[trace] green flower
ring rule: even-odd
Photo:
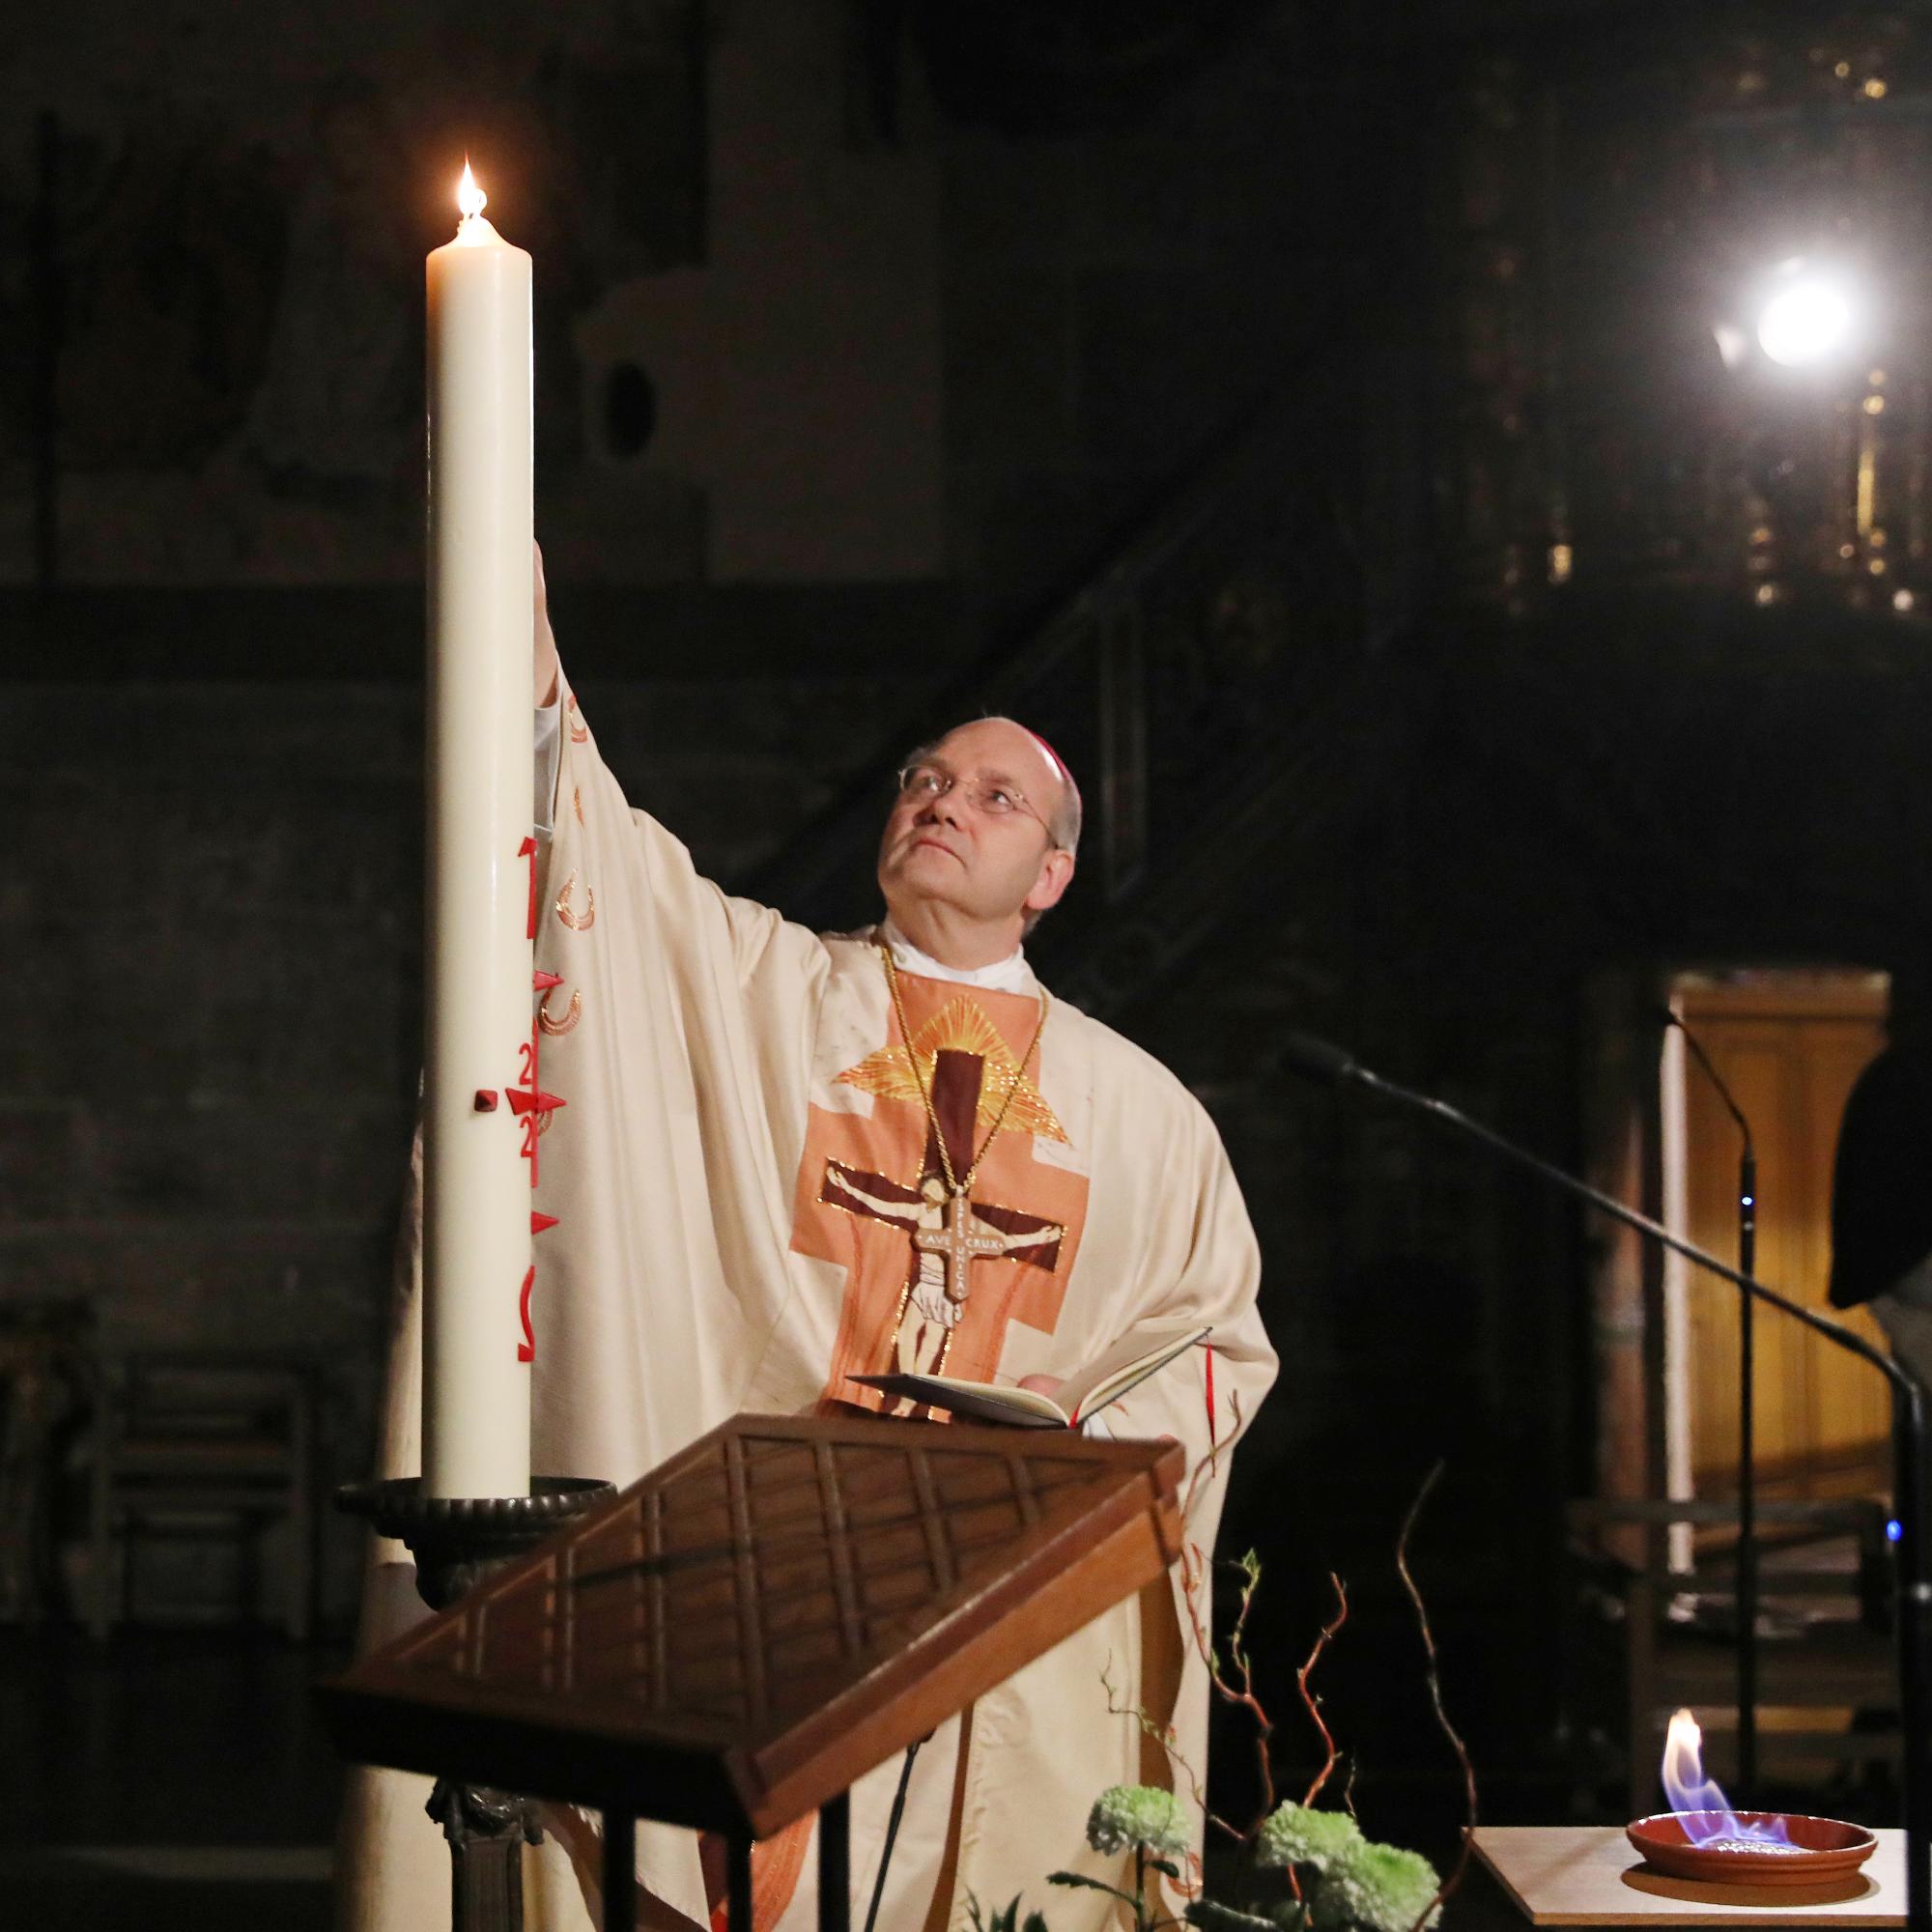
[[[1193,1838],[1189,1821],[1174,1794],[1162,1788],[1140,1785],[1115,1785],[1104,1790],[1094,1802],[1087,1825],[1087,1840],[1097,1853],[1115,1854],[1138,1845],[1156,1855],[1182,1857],[1189,1849]]]
[[[1346,1812],[1322,1810],[1292,1803],[1282,1804],[1263,1824],[1257,1843],[1256,1862],[1264,1867],[1309,1865],[1320,1873],[1352,1855],[1364,1842],[1355,1820]]]
[[[1389,1845],[1361,1841],[1350,1853],[1324,1869],[1313,1895],[1311,1918],[1317,1932],[1410,1932],[1438,1889],[1438,1876],[1426,1859],[1415,1853]],[[1432,1925],[1439,1916],[1439,1910],[1429,1915]]]

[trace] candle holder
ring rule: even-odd
[[[419,1477],[389,1479],[343,1486],[336,1491],[336,1507],[366,1520],[377,1533],[403,1542],[415,1557],[418,1592],[433,1611],[446,1608],[488,1574],[526,1552],[555,1530],[614,1492],[611,1484],[599,1478],[535,1476],[526,1495],[490,1498],[443,1498],[425,1495]],[[452,1932],[523,1932],[521,1847],[542,1839],[535,1807],[527,1798],[439,1777],[425,1810],[440,1825],[450,1848],[452,1870]]]

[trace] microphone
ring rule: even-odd
[[[1754,1158],[1754,1144],[1749,1122],[1702,1044],[1680,1015],[1668,1007],[1660,1006],[1655,1009],[1656,1022],[1664,1030],[1675,1029],[1683,1035],[1687,1047],[1697,1061],[1725,1107],[1739,1127],[1743,1138],[1746,1157]]]
[[[1932,1636],[1932,1583],[1926,1576],[1921,1485],[1925,1463],[1925,1394],[1914,1374],[1855,1331],[1798,1303],[1671,1232],[1668,1228],[1518,1145],[1439,1098],[1402,1086],[1365,1067],[1343,1048],[1299,1033],[1284,1039],[1276,1063],[1329,1084],[1358,1084],[1437,1120],[1741,1289],[1751,1298],[1773,1306],[1876,1368],[1889,1385],[1892,1402],[1898,1660],[1904,1779],[1908,1932],[1932,1932],[1932,1673],[1928,1639]]]
[[[1287,1035],[1281,1041],[1275,1063],[1306,1077],[1333,1085],[1361,1077],[1365,1069],[1342,1049],[1313,1036],[1297,1032]]]
[[[1747,1294],[1739,1303],[1738,1539],[1736,1548],[1737,1690],[1737,1761],[1740,1782],[1747,1787],[1755,1781],[1757,1761],[1757,1684],[1756,1625],[1758,1598],[1755,1520],[1755,1374],[1754,1303]],[[1699,1038],[1672,1007],[1659,1006],[1655,1015],[1665,1031],[1675,1027],[1741,1132],[1743,1141],[1738,1179],[1739,1224],[1738,1267],[1746,1274],[1754,1274],[1757,1198],[1757,1160],[1750,1123]]]

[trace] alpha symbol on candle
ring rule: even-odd
[[[457,194],[458,205],[462,215],[466,220],[479,216],[487,204],[487,196],[475,181],[467,156]]]
[[[529,1301],[534,1283],[535,1268],[533,1263],[525,1276],[520,1293],[519,1314],[524,1339],[518,1344],[517,1358],[519,1362],[532,1362],[534,1358],[534,1339],[529,1311]]]

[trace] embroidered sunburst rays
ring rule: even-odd
[[[953,1000],[913,1034],[910,1057],[903,1046],[889,1043],[836,1078],[874,1096],[921,1104],[920,1078],[932,1085],[938,1053],[954,1050],[980,1058],[983,1069],[976,1108],[977,1123],[989,1126],[1007,1107],[999,1131],[1030,1133],[1040,1139],[1068,1143],[1066,1134],[1034,1082],[1022,1070],[1005,1038],[978,1005],[963,996]]]

